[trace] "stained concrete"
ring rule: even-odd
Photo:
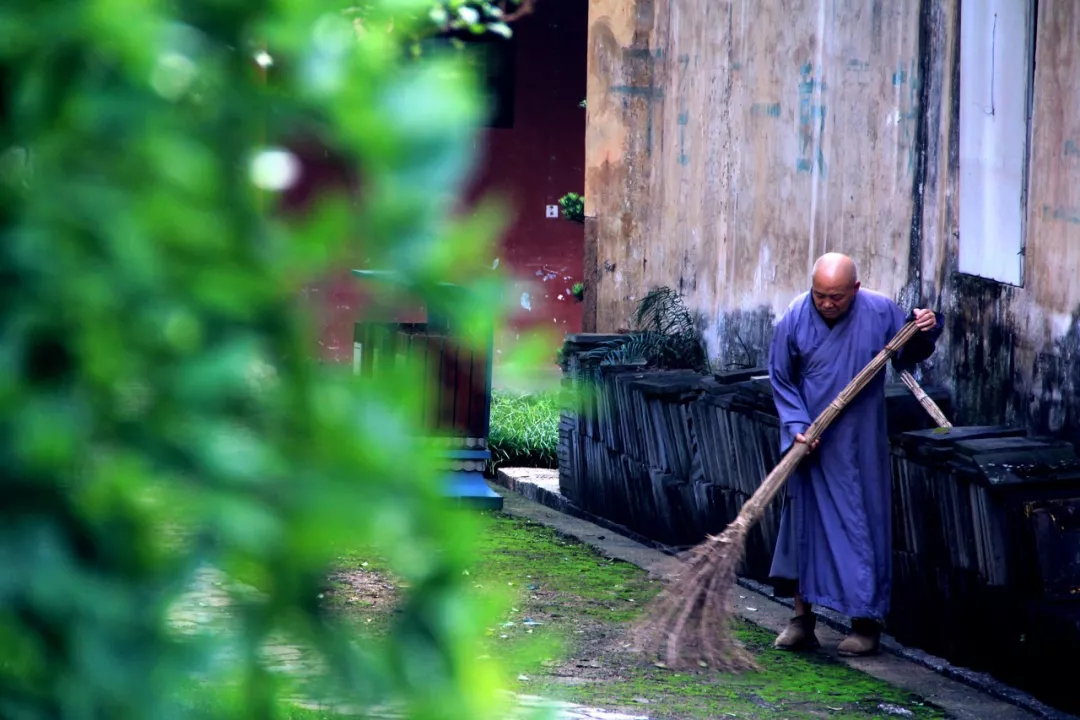
[[[1022,720],[1036,718],[1052,720],[1078,720],[1075,716],[1057,711],[1022,692],[1006,686],[984,675],[954,667],[944,661],[905,648],[889,637],[882,638],[886,652],[870,658],[843,658],[836,654],[836,647],[844,635],[845,620],[827,611],[819,614],[818,634],[823,651],[838,660],[873,677],[918,695],[960,720]],[[610,523],[597,518],[598,522],[574,506],[559,492],[557,471],[526,468],[501,470],[493,487],[504,499],[504,512],[541,523],[590,546],[606,556],[633,564],[661,577],[670,576],[677,562],[669,550],[642,538],[632,538]],[[748,621],[778,633],[787,622],[793,612],[787,605],[747,585],[739,585],[737,604],[739,614]]]

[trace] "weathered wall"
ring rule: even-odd
[[[1013,287],[956,273],[959,244],[964,241],[957,204],[958,158],[959,6],[952,0],[924,1],[924,49],[920,55],[926,80],[917,142],[917,181],[910,191],[915,200],[911,240],[923,298],[946,313],[947,325],[940,352],[926,369],[953,386],[962,420],[969,422],[1005,422],[1026,424],[1040,431],[1080,440],[1080,363],[1076,362],[1080,339],[1080,159],[1080,97],[1080,6],[1069,0],[1041,0],[1037,20],[1036,57],[1025,262],[1023,287]]]
[[[595,280],[595,329],[606,332],[625,325],[636,299],[656,285],[678,286],[702,316],[710,352],[723,367],[764,361],[774,317],[806,286],[813,258],[828,250],[843,251],[857,258],[865,285],[893,295],[904,305],[931,304],[949,315],[941,352],[926,370],[954,388],[962,421],[1030,420],[1035,426],[1058,433],[1080,432],[1077,322],[1080,290],[1080,5],[1072,0],[1042,0],[1039,4],[1031,172],[1024,288],[1013,288],[956,274],[958,245],[957,170],[958,3],[954,0],[787,0],[765,4],[744,0],[592,0],[590,11],[586,177],[587,215],[596,235]]]
[[[916,2],[782,2],[763,4],[748,0],[702,3],[679,0],[601,1],[591,3],[586,194],[600,229],[598,260],[607,269],[598,280],[598,327],[615,327],[631,312],[634,300],[657,284],[677,285],[710,320],[706,333],[713,353],[726,351],[735,332],[759,350],[769,314],[781,311],[796,291],[804,289],[812,260],[828,248],[858,254],[869,283],[893,294],[905,285],[915,163],[914,138],[919,83],[917,57],[919,20]]]
[[[921,262],[924,294],[932,298],[939,292],[942,309],[951,315],[946,334],[947,351],[939,357],[936,370],[953,384],[959,405],[973,422],[1015,422],[1080,441],[1080,229],[1080,72],[1080,5],[1070,0],[1040,0],[1037,22],[1035,80],[1025,258],[1024,287],[1015,288],[956,274],[958,246],[964,240],[957,207],[957,110],[954,87],[958,80],[956,41],[957,10],[950,1],[940,20],[943,51],[950,55],[937,79],[943,88],[928,119],[933,140],[928,143],[927,164],[937,169],[927,173]]]

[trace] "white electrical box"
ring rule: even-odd
[[[546,218],[559,218],[559,209],[558,205],[546,205]]]

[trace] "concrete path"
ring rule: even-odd
[[[1052,720],[1080,720],[1074,716],[1054,710],[1023,692],[1007,687],[987,676],[956,668],[941,660],[904,648],[892,638],[882,639],[886,651],[872,658],[842,658],[834,650],[845,634],[835,629],[843,620],[825,615],[819,623],[817,633],[825,651],[841,662],[887,683],[918,695],[960,720],[1029,720],[1037,717]],[[596,524],[559,493],[557,470],[503,469],[492,488],[504,497],[504,512],[539,522],[592,547],[607,556],[630,563],[662,577],[669,575],[676,561],[670,554],[620,533],[610,524],[606,527]],[[785,626],[792,613],[790,607],[750,587],[740,587],[737,605],[740,615],[748,621],[777,633]],[[942,672],[965,678],[967,683],[946,676]]]

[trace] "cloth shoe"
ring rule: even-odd
[[[791,619],[786,628],[779,634],[773,646],[779,649],[796,651],[811,650],[821,646],[815,634],[816,616],[812,614],[796,616]]]
[[[876,654],[880,648],[881,624],[873,620],[858,618],[852,621],[852,633],[845,638],[839,645],[837,650],[840,655],[848,657],[858,657]]]

